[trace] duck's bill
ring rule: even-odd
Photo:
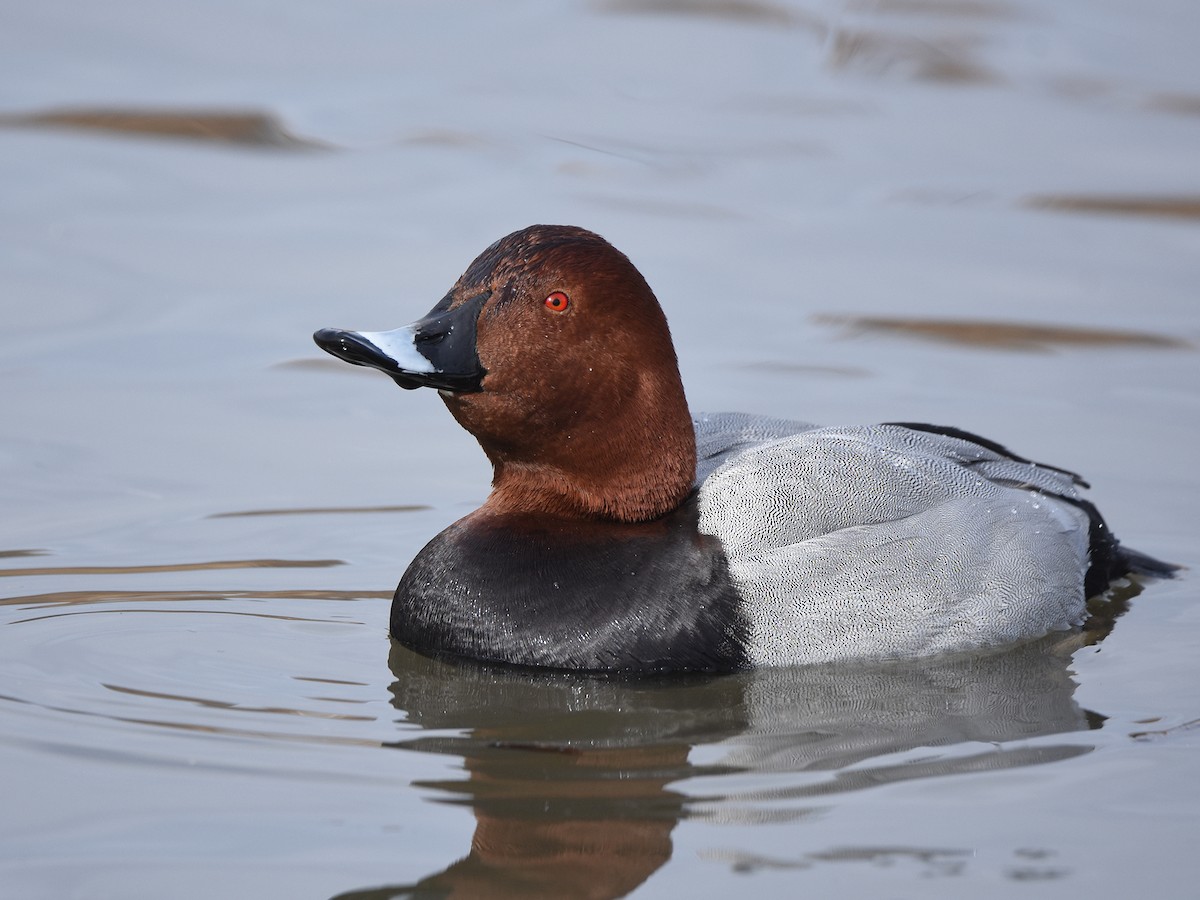
[[[375,368],[387,374],[402,388],[430,387],[453,392],[476,392],[482,390],[482,380],[486,372],[479,360],[476,349],[476,323],[486,295],[481,295],[450,310],[448,301],[441,302],[425,317],[407,326],[384,332],[355,331],[327,328],[315,332],[314,341],[325,351],[351,364]]]

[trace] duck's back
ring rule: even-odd
[[[831,428],[737,414],[719,414],[697,418],[700,529],[721,539],[751,627],[749,657],[754,664],[800,664],[848,657],[915,656],[964,650],[1034,637],[1078,623],[1085,613],[1085,584],[1093,522],[1070,473],[1028,462],[960,431],[895,425]]]

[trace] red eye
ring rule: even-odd
[[[570,301],[566,294],[560,291],[556,291],[547,296],[544,302],[546,307],[550,310],[556,312],[563,312],[569,307]]]

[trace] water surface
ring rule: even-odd
[[[18,897],[730,896],[1061,897],[1191,896],[1200,785],[1200,609],[1190,577],[1200,559],[1195,445],[1200,434],[1200,227],[1199,8],[1183,2],[779,2],[410,3],[124,2],[95,6],[54,0],[8,8],[0,35],[0,379],[0,895]],[[1085,475],[1116,533],[1130,545],[1189,567],[1175,582],[1123,586],[1097,608],[1096,630],[990,654],[922,663],[767,671],[726,678],[644,682],[510,672],[433,662],[389,646],[386,607],[399,573],[424,542],[487,495],[487,465],[432,392],[399,392],[387,379],[321,359],[309,336],[317,327],[392,328],[423,314],[492,239],[535,221],[579,224],[606,235],[644,271],[668,312],[694,410],[738,409],[828,423],[922,420],[954,424]]]

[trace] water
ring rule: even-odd
[[[427,311],[479,249],[531,221],[578,223],[606,235],[648,275],[671,321],[693,409],[739,409],[829,423],[917,420],[953,423],[1086,475],[1116,532],[1130,545],[1192,568],[1200,561],[1195,445],[1199,431],[1200,71],[1192,50],[1200,12],[1180,0],[1032,3],[464,3],[8,3],[0,33],[0,378],[0,897],[383,897],[417,887],[469,896],[886,896],[1189,897],[1198,806],[1200,614],[1190,574],[1117,597],[1128,609],[1100,643],[1065,635],[1016,651],[918,665],[775,671],[677,683],[538,677],[430,662],[388,646],[387,599],[403,568],[427,538],[482,501],[489,471],[432,392],[399,392],[387,379],[322,359],[308,336],[319,326],[392,329]]]

